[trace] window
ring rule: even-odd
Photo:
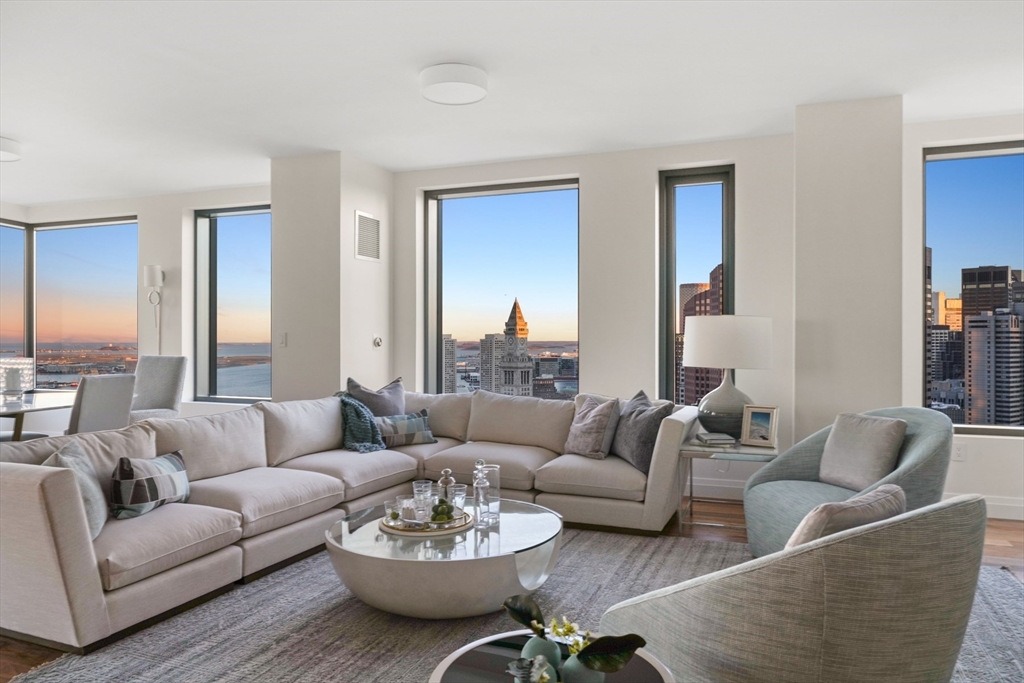
[[[505,394],[571,400],[578,391],[578,189],[575,181],[561,181],[426,192],[428,297],[427,304],[427,390],[465,392],[481,389]]]
[[[137,335],[138,229],[134,218],[72,223],[0,226],[0,366],[12,365],[34,374],[35,388],[75,390],[82,375],[133,373],[137,360]],[[17,357],[32,359],[15,363]]]
[[[252,400],[271,397],[271,215],[269,205],[231,209],[196,212],[196,344],[196,399]]]
[[[662,208],[662,284],[661,289],[662,331],[661,357],[662,361],[661,396],[678,404],[696,404],[702,397],[720,384],[722,370],[718,368],[686,368],[682,366],[686,319],[691,316],[732,314],[734,285],[733,260],[733,166],[666,171],[661,174]]]
[[[925,310],[925,405],[948,415],[956,425],[1024,426],[1024,272],[1024,143],[1017,142],[925,149]]]

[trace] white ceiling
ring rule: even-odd
[[[0,167],[0,200],[22,204],[147,195],[270,182],[270,158],[340,149],[392,170],[400,170],[656,146],[711,139],[791,132],[796,104],[903,94],[907,121],[1022,112],[1024,108],[1024,2],[802,2],[62,2],[0,1],[0,134],[24,143],[24,160]],[[490,74],[490,93],[480,104],[449,108],[424,101],[418,91],[417,76],[424,67],[449,60],[478,65]]]

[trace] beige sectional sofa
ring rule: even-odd
[[[429,408],[429,424],[438,441],[363,454],[342,449],[341,411],[338,398],[260,404],[228,413],[181,419],[154,419],[120,430],[0,444],[0,631],[80,651],[103,644],[120,632],[268,570],[323,543],[325,530],[349,511],[373,506],[411,489],[411,481],[419,477],[438,478],[443,467],[452,469],[458,481],[468,483],[477,458],[502,465],[502,496],[537,503],[559,512],[567,522],[659,531],[680,504],[678,448],[696,417],[695,408],[681,408],[662,422],[649,476],[613,455],[601,460],[560,453],[574,415],[574,404],[480,393],[469,395],[406,394],[407,412]],[[134,519],[109,518],[96,540],[90,541],[82,500],[72,471],[39,465],[69,439],[77,439],[98,473],[112,472],[120,457],[149,458],[179,450],[185,462],[190,488],[189,502],[167,504]],[[102,481],[109,496],[109,480]]]

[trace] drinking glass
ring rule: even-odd
[[[434,482],[430,480],[417,480],[413,482],[413,490],[415,498],[429,498],[431,493],[432,487],[434,486]]]
[[[451,491],[452,499],[449,503],[460,510],[464,510],[468,486],[465,484],[456,484],[449,487]]]
[[[498,524],[500,517],[500,465],[483,465],[482,469],[487,479],[488,483],[486,498],[486,511],[483,515],[487,523],[491,525]]]

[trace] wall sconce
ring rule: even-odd
[[[157,330],[158,340],[158,354],[161,353],[160,325],[161,295],[160,291],[164,282],[164,273],[159,265],[145,265],[143,273],[143,285],[151,289],[146,298],[153,307],[154,313],[154,323]]]

